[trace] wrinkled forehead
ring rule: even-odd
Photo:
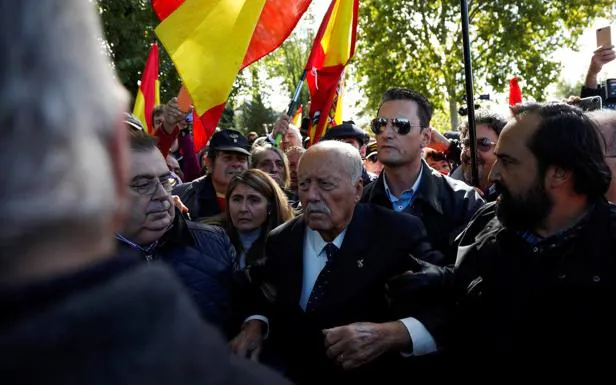
[[[338,178],[343,176],[345,171],[343,163],[344,160],[341,154],[335,152],[319,150],[320,151],[310,151],[310,150],[303,154],[300,160],[298,171],[299,177],[333,177]]]
[[[138,175],[148,175],[154,177],[160,176],[168,173],[168,167],[166,162],[159,150],[157,148],[150,151],[142,152],[144,151],[133,151],[131,154],[131,178]]]
[[[271,149],[267,149],[262,155],[262,161],[265,160],[269,160],[278,161],[282,160],[281,156],[280,155],[277,151]]]

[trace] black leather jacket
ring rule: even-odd
[[[455,239],[465,227],[477,210],[484,205],[484,201],[474,189],[463,182],[447,177],[432,169],[423,161],[423,170],[419,186],[413,201],[405,211],[422,219],[427,231],[428,237],[434,247],[443,253],[447,264],[454,264],[457,249],[454,244]],[[384,170],[377,180],[365,187],[361,202],[365,202],[375,204],[393,209],[392,204],[387,195],[384,185]]]
[[[525,368],[536,365],[547,374],[562,371],[562,365],[574,364],[562,372],[571,373],[576,370],[590,374],[603,365],[604,352],[616,344],[616,315],[612,309],[616,294],[616,207],[602,199],[595,203],[586,216],[570,229],[544,239],[533,237],[526,233],[505,228],[496,217],[494,204],[485,205],[460,238],[460,248],[455,270],[456,284],[462,297],[459,317],[456,324],[459,329],[458,357],[476,362],[489,357],[503,357],[502,364],[511,368]],[[554,361],[553,371],[546,370],[551,365],[548,361]]]
[[[178,195],[183,203],[188,208],[192,221],[200,222],[207,218],[214,217],[222,213],[210,175],[196,179],[191,182],[178,185],[172,191],[172,195]]]

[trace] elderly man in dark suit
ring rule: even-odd
[[[399,213],[374,205],[357,205],[363,192],[361,156],[351,145],[335,141],[324,141],[310,148],[300,160],[298,179],[300,199],[304,208],[304,214],[274,230],[269,237],[266,248],[267,261],[262,269],[260,278],[252,277],[267,287],[268,306],[258,306],[246,322],[241,333],[232,342],[232,348],[241,354],[257,355],[264,335],[268,335],[275,350],[286,359],[287,375],[298,384],[326,379],[334,383],[355,383],[395,376],[404,368],[426,359],[405,356],[419,356],[436,350],[434,340],[427,329],[431,321],[429,302],[419,302],[406,314],[399,314],[389,306],[385,290],[387,281],[407,268],[413,269],[415,257],[441,264],[443,256],[428,244],[425,228],[417,217]]]

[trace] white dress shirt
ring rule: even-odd
[[[315,283],[321,271],[324,267],[327,261],[327,257],[324,248],[328,242],[324,241],[319,233],[307,227],[304,239],[303,260],[303,279],[299,305],[304,311]],[[417,356],[427,354],[437,350],[436,342],[430,333],[421,322],[411,316],[400,320],[406,328],[410,336],[413,343],[413,353],[402,353],[406,356]],[[346,234],[346,228],[331,242],[340,249]]]
[[[321,271],[326,266],[327,258],[324,248],[328,242],[324,241],[318,232],[306,227],[306,231],[304,239],[303,258],[303,266],[302,289],[300,296],[299,303],[300,307],[305,310],[315,283]],[[404,356],[419,356],[431,353],[437,350],[436,342],[430,333],[421,322],[411,316],[400,320],[406,328],[411,338],[413,345],[413,351],[400,353]],[[346,234],[346,228],[331,242],[340,249]],[[267,335],[269,331],[269,323],[265,316],[255,315],[247,318],[245,322],[252,319],[258,319],[266,323],[267,327]]]

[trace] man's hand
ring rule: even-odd
[[[450,140],[443,136],[440,132],[433,128],[430,128],[431,132],[431,136],[430,143],[428,146],[440,152],[446,152],[450,145]]]
[[[259,356],[262,348],[263,338],[263,322],[258,320],[250,320],[244,324],[241,331],[230,343],[230,347],[233,352],[242,357],[247,357],[254,361],[258,361]]]
[[[173,97],[164,107],[163,112],[163,129],[169,134],[173,133],[176,126],[185,119],[187,112],[181,111],[178,104],[177,97]]]
[[[591,63],[588,71],[596,75],[599,73],[604,65],[612,61],[616,58],[616,53],[614,50],[614,46],[609,46],[605,47],[600,47],[599,49],[595,50],[591,60]]]
[[[612,61],[616,58],[616,54],[614,50],[614,46],[609,46],[607,47],[601,47],[594,52],[587,74],[585,81],[585,87],[589,88],[594,89],[598,88],[597,75],[601,70],[604,65]]]
[[[272,138],[276,139],[278,133],[279,133],[283,136],[284,136],[288,129],[290,122],[291,118],[288,115],[284,114],[275,122],[274,127],[272,133]]]
[[[403,351],[410,346],[410,338],[406,329],[401,322],[395,321],[381,324],[373,323],[356,323],[324,330],[326,353],[328,357],[334,360],[345,369],[352,369],[369,363],[388,351],[395,350]]]
[[[394,300],[404,300],[412,302],[417,294],[434,291],[440,291],[447,287],[450,271],[445,267],[438,266],[417,258],[411,256],[412,264],[410,270],[405,272],[390,279],[386,285],[386,289],[389,297]]]
[[[189,211],[188,207],[184,205],[179,196],[176,195],[172,195],[171,198],[175,206],[175,207],[179,209],[181,213],[188,213]]]

